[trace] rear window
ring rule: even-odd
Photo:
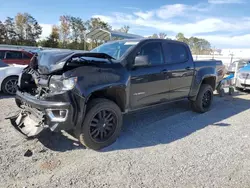
[[[187,61],[188,59],[188,53],[186,48],[187,47],[181,44],[175,43],[168,42],[170,43],[164,43],[163,48],[165,59],[167,64],[168,63],[183,63]]]
[[[22,52],[16,51],[8,51],[6,54],[6,59],[22,59]]]

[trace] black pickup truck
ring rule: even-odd
[[[197,112],[204,113],[210,109],[213,98],[213,93],[219,81],[223,78],[225,71],[224,67],[221,61],[211,60],[194,62],[189,48],[186,44],[177,41],[161,39],[134,39],[132,40],[123,40],[106,43],[89,52],[84,52],[65,50],[45,50],[38,53],[38,55],[33,57],[30,63],[19,77],[18,88],[15,99],[20,111],[16,115],[9,117],[12,124],[15,128],[28,137],[33,137],[39,134],[43,130],[48,128],[52,131],[63,131],[74,130],[76,136],[82,144],[91,149],[98,150],[109,145],[115,141],[120,133],[123,121],[122,118],[124,113],[126,113],[159,104],[171,102],[184,99],[189,99],[193,110]]]

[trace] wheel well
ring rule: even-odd
[[[209,77],[204,79],[203,78],[202,84],[206,84],[210,85],[213,89],[214,90],[215,90],[216,84],[216,78],[214,77]]]
[[[125,110],[126,99],[126,95],[124,89],[118,88],[109,88],[107,89],[101,90],[93,92],[89,98],[88,97],[87,103],[88,103],[92,100],[98,98],[105,98],[110,100],[116,103],[120,108],[123,113]]]

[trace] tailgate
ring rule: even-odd
[[[224,64],[220,61],[216,61],[216,66],[217,78],[217,82],[221,81],[224,77],[226,73],[226,68]]]

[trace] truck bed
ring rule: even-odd
[[[221,60],[197,60],[199,61],[194,61],[194,63],[196,70],[198,70],[202,68],[208,67],[212,66],[210,67],[216,67],[217,77],[217,83],[221,81],[223,78],[226,72],[225,66]]]

